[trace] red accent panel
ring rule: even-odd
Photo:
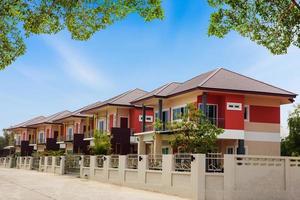
[[[244,112],[243,108],[244,104],[244,96],[238,95],[226,95],[225,98],[225,129],[229,129],[244,130]],[[242,105],[242,109],[240,110],[227,110],[227,106],[226,106],[228,102],[233,103],[241,103]]]
[[[110,131],[112,127],[113,129],[114,116],[115,115],[111,114],[109,116],[109,127]]]
[[[133,108],[131,109],[130,110],[130,127],[133,131],[134,133],[141,132],[142,130],[142,122],[139,121],[139,116],[142,115],[142,109],[140,108]],[[153,109],[149,109],[149,107],[146,111],[146,115],[149,116],[154,116],[154,114]],[[152,122],[150,123],[151,122],[147,123],[146,121],[146,125],[151,124],[152,124]]]
[[[252,122],[269,123],[280,123],[280,107],[276,107],[258,106],[252,106],[251,104],[250,109],[250,121]]]

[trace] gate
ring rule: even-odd
[[[39,163],[41,158],[39,157],[33,157],[32,168],[34,170],[39,170]]]
[[[66,156],[65,165],[65,172],[66,174],[77,175],[79,176],[80,174],[80,164],[81,156],[79,155],[68,155]]]

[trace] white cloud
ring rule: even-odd
[[[66,41],[61,39],[56,36],[44,36],[43,39],[47,45],[53,49],[57,53],[61,59],[59,62],[63,62],[58,66],[61,66],[66,73],[72,78],[91,88],[96,89],[103,89],[112,86],[111,80],[109,80],[99,68],[94,66],[88,57],[85,56],[84,52],[81,52],[73,47]]]

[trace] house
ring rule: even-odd
[[[92,115],[84,114],[81,113],[83,110],[89,108],[89,106],[86,106],[82,108],[68,114],[58,117],[54,120],[55,123],[59,123],[62,124],[61,134],[59,136],[57,140],[57,144],[59,144],[60,148],[60,149],[64,149],[66,152],[79,154],[84,153],[84,154],[88,153],[88,147],[89,143],[86,142],[88,141],[84,141],[84,135],[92,134],[93,132],[94,126],[93,117]]]
[[[31,155],[34,150],[36,147],[37,142],[36,133],[36,129],[27,127],[29,124],[42,120],[46,118],[43,116],[39,116],[34,118],[18,124],[10,127],[7,129],[5,129],[11,133],[9,134],[14,134],[15,146],[16,153],[20,153],[23,156]]]
[[[111,135],[112,152],[116,154],[120,154],[137,153],[137,142],[136,137],[133,137],[134,133],[142,132],[143,112],[145,117],[145,126],[153,123],[153,112],[152,108],[142,110],[142,106],[136,106],[130,103],[130,102],[147,94],[147,92],[140,89],[134,89],[114,97],[102,102],[98,102],[86,109],[83,109],[81,113],[86,114],[92,114],[94,117],[94,125],[95,129],[106,132]],[[92,142],[89,144],[93,145],[92,141],[93,137],[90,135],[86,135],[85,140],[89,140]]]
[[[182,83],[173,82],[162,86],[152,91],[133,101],[132,104],[136,106],[153,107],[156,119],[160,119],[165,124],[176,120],[180,120],[181,115],[186,111],[185,106],[190,103],[197,104],[198,108],[204,112],[209,120],[217,126],[224,129],[224,133],[218,136],[218,151],[222,153],[235,154],[267,155],[280,156],[280,105],[289,104],[293,102],[296,94],[260,81],[248,77],[223,68],[220,68],[215,70],[199,75]],[[134,133],[139,139],[138,150],[139,154],[155,154],[170,153],[179,151],[171,148],[169,142],[173,132],[168,131],[166,126],[163,126],[164,130],[160,131],[148,130],[144,127],[144,131]]]
[[[63,131],[62,127],[63,128],[61,123],[55,122],[57,119],[67,115],[71,113],[70,111],[63,111],[56,113],[47,117],[44,117],[39,120],[36,120],[32,122],[26,124],[26,128],[29,129],[34,130],[34,134],[33,134],[36,139],[35,144],[35,150],[39,152],[41,151],[50,150],[59,150],[59,145],[56,144],[57,140],[59,136]]]

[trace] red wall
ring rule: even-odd
[[[139,115],[142,115],[142,109],[140,108],[133,108],[131,109],[130,110],[130,128],[132,129],[134,133],[141,132],[142,132],[142,122],[139,121]],[[146,115],[148,115],[149,117],[149,115],[153,116],[153,121],[154,119],[154,113],[152,109],[150,110],[147,109],[146,111]],[[146,123],[146,125],[151,124],[153,123]]]
[[[270,123],[280,123],[280,107],[276,107],[258,106],[254,106],[250,105],[250,122]]]
[[[109,117],[109,129],[110,131],[113,126],[114,119],[114,115],[112,114],[110,114]]]
[[[238,95],[226,95],[225,98],[225,129],[229,129],[244,130],[244,96]],[[227,110],[227,104],[228,102],[233,103],[241,103],[242,105],[242,109],[240,110]]]

